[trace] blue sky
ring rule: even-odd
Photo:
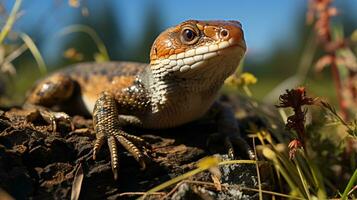
[[[284,43],[287,45],[293,45],[294,31],[297,30],[297,19],[305,10],[306,0],[275,0],[271,1],[253,0],[226,0],[224,1],[212,0],[135,0],[129,1],[109,0],[84,0],[88,6],[90,14],[95,16],[96,12],[95,8],[104,2],[110,2],[117,11],[116,15],[125,31],[123,34],[125,41],[132,41],[139,37],[145,20],[143,19],[148,6],[153,3],[159,6],[159,15],[164,28],[174,25],[188,19],[232,19],[241,21],[245,31],[245,35],[250,54],[263,55],[267,55],[271,47],[278,43]],[[73,23],[73,17],[77,15],[81,10],[69,7],[66,0],[24,0],[22,5],[23,15],[16,24],[15,29],[20,31],[33,26],[40,27],[45,30],[48,41],[52,41],[54,35],[65,26]],[[9,11],[15,0],[5,0],[5,6]],[[351,0],[344,2],[357,9],[357,0]],[[51,51],[51,42],[50,46],[45,47]]]

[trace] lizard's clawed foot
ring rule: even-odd
[[[214,140],[215,141],[221,141],[220,145],[223,143],[226,151],[228,155],[231,159],[234,159],[241,155],[240,157],[246,157],[252,160],[256,159],[254,152],[247,142],[241,136],[239,126],[235,117],[235,115],[230,106],[224,103],[217,102],[211,107],[211,112],[216,116],[218,132],[217,134],[212,134],[208,139],[208,145],[212,144]],[[239,153],[235,151],[237,149]]]
[[[124,132],[121,128],[120,124],[117,104],[112,94],[107,92],[102,92],[95,104],[93,115],[94,126],[96,133],[97,140],[94,145],[93,154],[93,158],[95,159],[97,153],[100,149],[105,140],[107,140],[111,156],[111,164],[112,170],[114,174],[114,178],[117,179],[118,175],[119,161],[118,154],[117,141],[140,163],[142,169],[146,169],[146,164],[145,160],[149,158],[148,153],[150,149],[150,145],[146,143],[143,139],[137,136],[131,135]]]
[[[237,149],[250,159],[253,160],[257,159],[254,153],[254,152],[244,139],[238,136],[233,137],[231,136],[227,136],[224,142],[227,153],[230,158],[233,159],[237,158],[237,153],[236,155],[235,149]]]
[[[35,106],[27,106],[30,108],[35,108],[37,114],[39,114],[47,123],[51,124],[52,128],[52,131],[55,132],[57,131],[58,123],[62,121],[63,122],[70,125],[72,131],[73,129],[74,131],[74,125],[70,116],[67,114],[63,112],[55,112],[48,109],[44,107],[33,105]],[[31,117],[28,117],[28,121],[32,121]]]
[[[105,140],[107,139],[111,157],[111,165],[115,180],[117,180],[118,175],[119,161],[117,143],[117,141],[130,153],[141,166],[142,170],[146,168],[146,162],[149,158],[148,154],[151,150],[151,146],[147,143],[140,137],[128,134],[121,130],[113,132],[109,131],[104,134],[97,133],[97,138],[93,150],[93,159],[96,159],[96,156]]]
[[[208,147],[215,152],[219,149],[220,152],[226,152],[230,159],[236,159],[239,157],[244,158],[248,158],[254,161],[256,157],[253,150],[252,149],[243,138],[239,136],[228,135],[222,135],[221,133],[217,133],[209,136],[207,143]],[[222,149],[222,145],[223,143],[223,147]]]
[[[56,132],[57,130],[57,124],[61,121],[63,121],[69,124],[71,128],[71,130],[74,130],[74,124],[72,122],[71,117],[67,114],[63,112],[51,112],[53,111],[42,112],[40,111],[42,117],[48,122],[52,124],[52,128],[53,132]]]

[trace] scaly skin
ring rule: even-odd
[[[237,123],[231,110],[225,106],[215,101],[218,92],[226,78],[234,72],[245,52],[246,48],[240,23],[236,21],[203,21],[189,20],[167,30],[160,34],[153,44],[150,55],[150,64],[127,62],[89,63],[80,64],[55,73],[38,83],[31,92],[26,101],[26,105],[34,105],[52,121],[61,118],[70,119],[63,113],[58,113],[47,110],[43,107],[51,108],[55,106],[68,113],[92,114],[97,139],[94,145],[94,158],[105,140],[107,140],[111,155],[112,169],[116,180],[119,163],[117,148],[118,141],[145,169],[145,159],[150,147],[142,138],[123,132],[122,127],[128,124],[153,129],[175,127],[199,118],[209,111],[216,113],[219,130],[225,137],[225,145],[230,156],[234,157],[234,145],[245,150],[251,159],[254,155],[245,141],[240,137]]]

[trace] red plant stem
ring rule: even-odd
[[[331,52],[332,60],[331,69],[333,80],[335,85],[337,98],[339,105],[342,117],[342,119],[346,120],[347,118],[347,109],[345,100],[343,99],[342,92],[342,86],[339,72],[337,67],[336,60],[336,56],[334,51],[332,54]]]
[[[357,107],[357,87],[355,87],[353,80],[356,75],[357,77],[357,72],[352,72],[350,69],[348,79],[348,86],[350,91],[352,95],[353,103],[354,101]]]

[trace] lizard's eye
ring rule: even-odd
[[[195,44],[193,43],[197,42],[198,38],[198,33],[197,35],[196,31],[191,28],[187,28],[189,27],[185,28],[184,28],[181,33],[181,41],[185,44]]]

